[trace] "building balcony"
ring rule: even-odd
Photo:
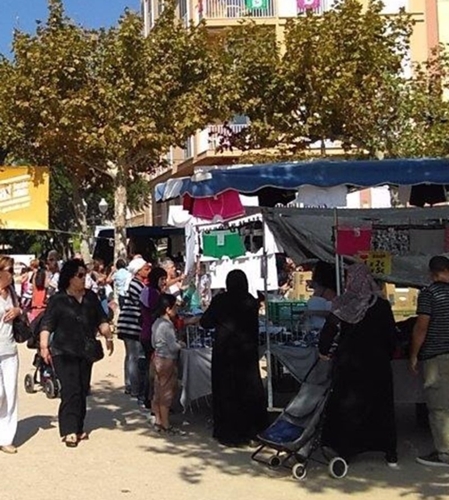
[[[244,18],[258,19],[273,18],[276,16],[276,7],[275,9],[276,0],[200,0],[198,7],[199,18],[207,20],[236,20]]]

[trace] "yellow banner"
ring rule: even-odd
[[[39,230],[48,230],[49,196],[49,170],[45,167],[28,167],[0,166],[0,229]]]
[[[358,255],[361,259],[370,269],[373,274],[384,274],[386,275],[391,274],[391,253],[384,251],[370,251],[368,252],[359,252]]]

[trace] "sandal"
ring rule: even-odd
[[[77,435],[78,442],[79,441],[89,440],[89,434],[86,432],[82,432],[82,433]]]
[[[69,434],[62,439],[66,446],[72,448],[74,448],[78,446],[78,439],[76,434]]]

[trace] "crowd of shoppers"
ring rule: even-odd
[[[13,443],[17,427],[17,398],[18,352],[13,333],[13,320],[25,310],[31,319],[44,315],[40,324],[40,354],[46,363],[51,364],[61,385],[61,400],[58,416],[60,436],[67,447],[75,447],[88,437],[84,424],[93,363],[104,355],[96,335],[104,336],[106,349],[112,354],[114,347],[107,307],[102,302],[104,296],[110,297],[114,288],[119,304],[116,332],[125,345],[124,376],[125,392],[152,411],[156,431],[172,435],[181,432],[170,424],[170,409],[176,397],[178,384],[177,359],[184,345],[179,339],[179,309],[185,290],[185,276],[178,271],[172,259],[166,259],[155,267],[138,255],[128,263],[120,258],[113,269],[106,270],[100,261],[88,266],[79,257],[60,264],[56,251],[51,251],[45,260],[34,260],[21,276],[22,299],[20,305],[13,284],[14,262],[7,256],[0,256],[0,449],[6,453],[17,453]],[[355,264],[347,267],[344,293],[337,297],[333,266],[320,262],[314,269],[311,286],[315,289],[305,316],[320,331],[319,352],[322,361],[333,360],[333,388],[328,403],[322,431],[322,443],[346,459],[366,451],[383,451],[389,465],[394,467],[398,462],[391,359],[395,343],[395,323],[390,304],[383,298],[379,287],[364,264]],[[202,326],[215,331],[212,359],[213,435],[224,446],[241,446],[249,443],[268,426],[265,395],[260,373],[258,348],[259,302],[248,293],[248,279],[242,271],[233,270],[226,279],[226,291],[215,296],[207,305],[200,321]],[[449,259],[439,256],[431,259],[429,267],[433,283],[420,293],[410,356],[410,366],[416,374],[421,360],[424,373],[426,397],[435,449],[432,453],[416,458],[419,463],[432,466],[449,466],[449,360],[449,315],[446,305],[449,300]],[[203,282],[204,268],[202,272],[195,283]]]

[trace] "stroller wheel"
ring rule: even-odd
[[[341,479],[345,477],[347,475],[348,471],[348,465],[346,461],[342,458],[340,457],[335,457],[330,461],[329,466],[329,472],[332,478]]]
[[[26,375],[24,379],[24,387],[26,392],[30,394],[35,393],[35,387],[34,378],[32,374],[26,374]]]
[[[269,466],[275,468],[279,467],[281,464],[281,460],[279,456],[277,455],[273,455],[269,458],[268,462]]]
[[[44,391],[48,399],[53,399],[55,398],[57,394],[55,385],[52,380],[49,379],[45,381],[44,386]]]
[[[304,480],[306,478],[307,474],[307,469],[305,465],[306,464],[296,463],[292,468],[292,473],[294,478],[300,481]]]

